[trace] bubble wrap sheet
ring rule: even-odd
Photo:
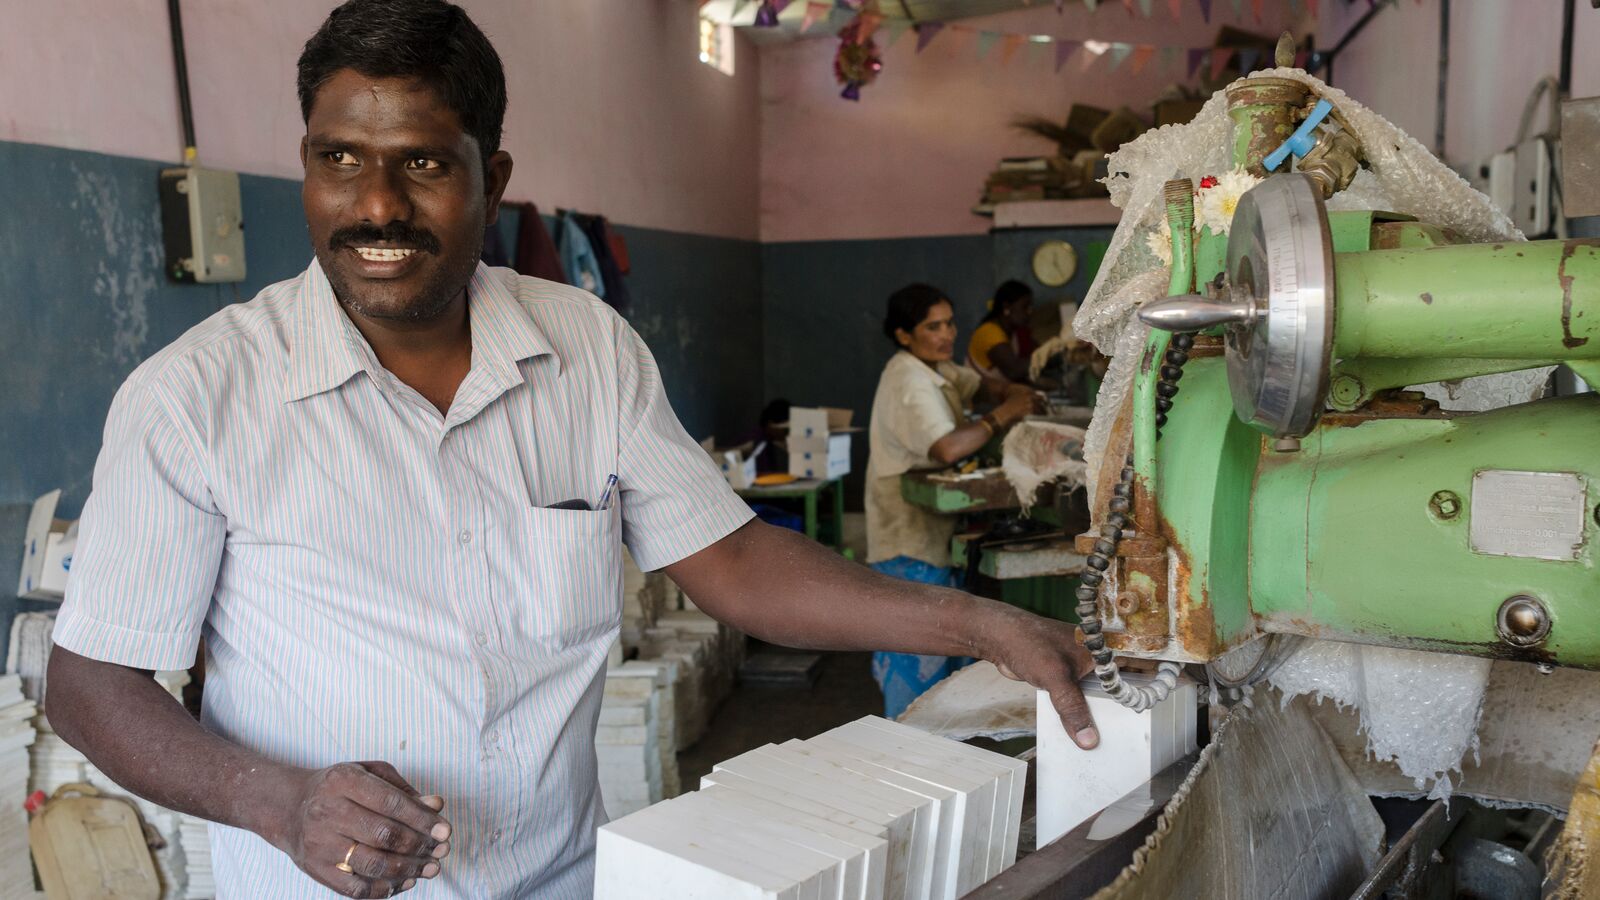
[[[1221,174],[1231,168],[1226,92],[1218,91],[1189,124],[1165,126],[1143,134],[1110,156],[1107,183],[1112,202],[1124,212],[1099,271],[1073,324],[1076,333],[1113,357],[1086,440],[1087,481],[1095,509],[1105,501],[1096,495],[1098,472],[1116,414],[1131,388],[1139,353],[1149,330],[1134,317],[1139,305],[1166,294],[1170,271],[1146,246],[1145,236],[1165,218],[1164,181]],[[1371,753],[1394,761],[1421,786],[1428,781],[1435,793],[1449,793],[1449,771],[1459,769],[1463,755],[1473,747],[1488,665],[1478,659],[1367,647],[1353,648],[1313,643],[1284,664],[1273,680],[1288,693],[1311,693],[1360,708]],[[1524,239],[1511,220],[1413,138],[1342,92],[1297,69],[1269,69],[1254,74],[1301,81],[1330,102],[1364,146],[1369,166],[1327,204],[1333,210],[1380,209],[1403,213],[1454,229],[1473,242]],[[1446,409],[1479,411],[1537,398],[1550,372],[1547,368],[1420,387]]]

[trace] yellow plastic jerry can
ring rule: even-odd
[[[100,796],[99,791],[90,784],[73,783],[60,786],[31,820],[29,828],[30,846],[48,900],[160,900],[160,882],[135,806],[124,800]]]

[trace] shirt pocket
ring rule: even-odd
[[[518,561],[525,583],[521,584],[512,611],[516,631],[540,646],[564,649],[605,637],[619,625],[621,606],[621,566],[620,515],[615,505],[603,511],[538,508],[525,509],[512,533],[511,556]]]

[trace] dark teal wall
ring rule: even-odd
[[[955,302],[959,329],[958,359],[965,359],[965,341],[984,314],[988,299],[999,282],[1016,277],[1030,283],[1040,304],[1083,297],[1093,276],[1089,266],[1081,264],[1076,278],[1054,290],[1036,282],[1030,273],[1033,250],[1045,239],[1064,239],[1076,246],[1082,261],[1093,255],[1093,244],[1110,240],[1110,228],[1006,230],[985,235],[877,240],[768,243],[761,250],[766,361],[765,388],[767,398],[784,397],[796,404],[848,407],[855,411],[855,423],[866,427],[879,375],[894,349],[880,331],[888,295],[900,287],[920,280],[944,290]],[[858,498],[866,463],[866,434],[854,439],[851,493]]]
[[[0,141],[0,169],[12,174],[0,186],[0,350],[0,503],[22,503],[55,486],[65,490],[60,514],[75,517],[89,489],[106,411],[117,387],[137,364],[227,303],[248,299],[267,284],[296,275],[311,259],[296,180],[242,176],[249,280],[237,285],[174,285],[164,278],[156,187],[160,162]],[[753,421],[761,403],[760,255],[757,243],[621,226],[633,262],[631,319],[657,355],[674,406],[692,435],[733,435]],[[0,535],[0,555],[10,553],[11,535]],[[514,234],[515,215],[502,222],[505,233]]]
[[[295,181],[245,176],[240,187],[246,213],[248,282],[239,285],[179,286],[164,279],[156,184],[162,163],[0,141],[0,205],[0,460],[0,502],[26,502],[54,486],[65,489],[61,514],[74,517],[87,494],[105,415],[115,390],[136,365],[211,313],[305,267],[310,255]],[[9,552],[10,535],[0,547]]]

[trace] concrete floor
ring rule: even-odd
[[[883,699],[870,671],[871,653],[822,653],[817,681],[810,687],[783,687],[740,682],[714,715],[706,733],[696,745],[678,755],[680,778],[685,791],[698,789],[700,779],[718,763],[765,744],[807,738],[867,715],[883,715]],[[795,652],[751,640],[749,655],[761,652]]]

